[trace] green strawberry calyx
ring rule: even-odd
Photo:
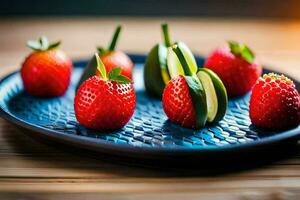
[[[170,37],[168,24],[162,24],[161,26],[163,34],[164,39],[164,43],[166,47],[170,47],[172,44]]]
[[[27,46],[35,51],[45,51],[53,49],[58,47],[61,43],[61,41],[58,41],[53,43],[49,43],[49,42],[46,36],[43,36],[41,37],[37,40],[31,40],[27,41]]]
[[[98,53],[101,55],[107,54],[108,53],[114,51],[119,37],[122,27],[121,25],[118,25],[115,30],[114,34],[110,43],[109,47],[106,49],[102,47],[97,47]]]
[[[231,51],[234,55],[242,57],[243,59],[249,63],[253,63],[254,59],[255,59],[255,55],[251,49],[244,44],[241,44],[237,42],[233,41],[228,41],[229,46]]]
[[[114,68],[110,70],[108,74],[107,73],[106,69],[103,63],[100,58],[98,53],[95,53],[96,60],[97,64],[97,70],[98,70],[101,77],[106,80],[109,80],[117,82],[119,84],[124,84],[131,83],[131,80],[125,76],[121,75],[121,70],[123,70],[119,67]]]

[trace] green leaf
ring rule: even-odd
[[[38,51],[41,49],[41,45],[40,42],[39,42],[35,40],[31,40],[27,41],[27,46],[32,49]]]
[[[239,56],[240,56],[245,60],[250,63],[252,63],[253,62],[255,58],[255,54],[253,52],[250,48],[243,44],[239,44],[238,42],[233,41],[229,41],[228,43],[231,51],[234,55]]]
[[[247,62],[251,63],[253,62],[255,58],[255,54],[253,53],[251,49],[246,46],[244,46],[243,50],[241,56],[242,54],[242,56]]]
[[[119,67],[115,68],[114,68],[109,72],[108,76],[109,80],[116,81],[118,83],[123,84],[130,83],[131,81],[130,79],[125,76],[121,75],[121,68]]]
[[[240,54],[240,50],[241,51],[239,43],[238,43],[234,41],[228,41],[229,46],[232,53],[236,55],[236,54]]]
[[[46,36],[43,36],[41,37],[37,40],[30,40],[27,42],[27,46],[32,49],[36,51],[45,51],[58,47],[60,45],[61,41],[56,41],[58,42],[52,43],[50,44]]]
[[[61,44],[61,41],[56,41],[58,42],[52,43],[48,46],[48,50],[56,48]]]
[[[114,81],[115,81],[120,84],[124,84],[131,83],[131,81],[128,77],[121,75],[118,76],[113,79],[110,79]]]
[[[49,42],[47,38],[48,37],[43,36],[39,38],[39,42],[41,45],[41,50],[47,50],[49,46]]]
[[[113,79],[121,74],[121,69],[122,68],[119,67],[111,69],[108,75],[109,80],[110,79]]]
[[[96,60],[97,64],[97,70],[101,73],[99,74],[103,77],[101,78],[107,79],[107,75],[105,67],[98,54],[99,53],[95,53]]]

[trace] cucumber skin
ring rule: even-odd
[[[215,123],[221,120],[222,120],[226,113],[228,102],[227,90],[226,89],[223,83],[216,73],[215,74],[212,70],[205,68],[199,68],[198,72],[199,71],[203,71],[207,73],[210,77],[211,78],[214,85],[218,100],[218,110],[215,119],[211,122],[209,123]]]
[[[149,94],[156,97],[162,97],[162,94],[165,87],[165,83],[164,82],[161,74],[160,59],[165,59],[163,58],[159,58],[159,48],[167,48],[159,44],[156,44],[150,51],[147,57],[144,67],[144,83],[146,91]]]
[[[76,91],[77,91],[79,87],[84,81],[93,76],[96,74],[96,65],[97,67],[96,58],[94,54],[93,56],[90,60],[86,67],[85,67],[81,77],[78,83],[77,82]]]
[[[176,74],[172,77],[170,73],[170,78],[174,78],[179,75],[184,75],[191,76],[196,73],[198,68],[197,65],[195,58],[188,46],[185,43],[181,42],[177,42],[171,47],[170,47],[173,52],[177,57],[179,61],[180,65],[182,69],[182,73]],[[170,68],[173,66],[168,65],[169,72],[170,71],[172,70]],[[169,54],[167,58],[168,60],[169,58]]]
[[[215,106],[213,118],[211,117],[213,116],[209,116],[210,113],[209,108],[209,102],[207,101],[208,114],[207,122],[210,123],[214,120],[218,112],[218,97],[216,93],[214,84],[211,78],[208,73],[205,72],[200,70],[201,71],[198,71],[196,75],[200,81],[201,82],[206,94],[206,98],[212,92],[215,94],[215,98],[211,99],[213,102],[210,102],[216,105]],[[210,88],[205,87],[206,83],[205,85],[206,78],[210,80],[208,80],[209,83],[207,84],[211,85],[212,88],[208,87]],[[214,101],[216,103],[213,103]],[[213,91],[211,91],[212,89]],[[209,99],[205,99],[207,100]]]
[[[192,65],[188,68],[190,68],[191,74],[193,74],[197,73],[197,69],[198,69],[196,61],[194,56],[190,48],[183,42],[179,42],[181,41],[174,43],[177,44],[180,49],[185,49],[185,53],[184,54],[182,50],[182,52],[184,57],[187,62],[188,65]],[[185,56],[189,56],[190,59],[186,59],[188,58]],[[188,75],[187,73],[186,75]]]
[[[196,75],[191,75],[193,76],[184,76],[187,83],[189,87],[189,92],[191,96],[193,104],[196,114],[196,123],[195,128],[198,129],[202,128],[205,126],[207,119],[208,112],[207,107],[206,96],[205,91],[200,81]]]

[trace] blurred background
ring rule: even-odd
[[[288,18],[300,18],[300,1],[296,0],[75,0],[42,0],[44,1],[36,0],[2,0],[0,4],[0,15],[5,16],[44,15],[77,15],[110,16],[115,15],[138,16],[208,16],[231,17],[239,17]]]
[[[26,41],[45,35],[52,41],[62,40],[61,48],[74,60],[88,59],[94,54],[97,46],[107,46],[117,25],[124,25],[116,48],[128,53],[141,54],[147,54],[156,43],[162,42],[160,25],[165,22],[169,24],[171,36],[174,41],[184,41],[192,50],[195,54],[206,57],[213,49],[225,44],[229,40],[235,40],[246,44],[255,52],[257,60],[267,68],[285,73],[292,77],[300,80],[300,0],[0,0],[0,78],[11,72],[19,70],[24,59],[31,51],[26,45]],[[112,166],[105,163],[99,163],[81,157],[77,157],[76,153],[68,154],[31,141],[18,131],[10,124],[0,119],[0,192],[9,192],[14,195],[27,194],[29,198],[10,198],[14,199],[41,199],[45,200],[60,199],[54,194],[59,191],[65,194],[70,193],[88,192],[96,198],[111,199],[141,199],[159,199],[164,198],[173,200],[179,195],[174,192],[183,192],[178,198],[199,199],[195,193],[202,193],[206,200],[218,198],[223,200],[260,199],[299,199],[300,193],[300,181],[299,177],[300,165],[299,154],[289,160],[276,163],[266,167],[219,176],[207,177],[185,177],[183,172],[179,178],[169,177],[161,177],[152,171],[146,172],[139,169],[130,170],[121,166]],[[82,198],[60,198],[63,199],[91,199],[83,194]],[[104,196],[93,192],[105,192]],[[117,196],[112,197],[116,192]]]
[[[5,69],[0,72],[1,75],[13,69],[17,69],[26,54],[30,51],[25,45],[27,40],[37,38],[42,35],[48,36],[50,40],[63,40],[62,47],[73,59],[87,59],[93,54],[96,46],[107,45],[117,24],[123,24],[123,30],[118,44],[118,48],[130,53],[147,53],[155,43],[161,42],[160,24],[164,22],[169,23],[172,39],[185,41],[196,54],[206,56],[215,48],[223,44],[228,40],[236,40],[247,44],[254,50],[258,59],[268,66],[281,70],[287,70],[282,66],[290,66],[288,73],[300,76],[299,62],[300,52],[299,46],[300,40],[300,0],[75,0],[0,0],[0,55],[4,55],[0,58],[0,65]],[[10,66],[10,70],[6,70],[5,66]]]

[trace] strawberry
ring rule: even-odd
[[[272,73],[266,74],[258,80],[253,89],[250,101],[250,117],[252,124],[258,127],[274,130],[280,130],[287,129],[293,127],[298,126],[300,122],[300,97],[298,92],[293,82],[289,79],[282,75],[279,75]]]
[[[167,85],[164,90],[162,99],[164,112],[165,112],[169,119],[173,122],[181,125],[188,128],[195,128],[196,126],[196,113],[193,105],[192,98],[189,92],[189,87],[186,80],[184,76],[180,75],[172,79]]]
[[[261,74],[262,70],[260,66],[255,62],[255,57],[252,51],[245,45],[239,44],[236,42],[230,41],[229,45],[219,48],[212,53],[207,59],[204,66],[212,70],[220,77],[224,84],[230,97],[240,96],[245,94],[250,91],[254,84]]]
[[[64,94],[68,87],[70,80],[71,74],[73,67],[72,61],[69,59],[63,51],[56,49],[60,44],[60,42],[49,44],[49,43],[46,37],[42,37],[37,41],[28,41],[27,46],[34,50],[25,60],[22,66],[21,71],[21,75],[24,87],[27,93],[34,96],[45,97],[51,97],[60,96]]]
[[[186,48],[182,48],[178,43],[168,49],[168,54],[167,58],[169,63],[170,71],[173,71],[173,78],[168,83],[163,91],[162,102],[164,111],[170,120],[185,127],[196,129],[203,128],[208,123],[215,123],[221,120],[225,116],[227,105],[227,95],[226,90],[221,80],[215,73],[208,69],[193,70],[193,63],[189,62],[185,56]],[[178,73],[180,68],[181,66],[182,72]]]
[[[74,102],[75,115],[79,123],[80,124],[88,128],[99,130],[99,131],[114,130],[122,128],[130,119],[133,115],[136,103],[136,96],[131,81],[125,76],[121,75],[121,68],[115,68],[111,69],[107,76],[106,72],[106,68],[96,53],[97,68],[100,75],[96,75],[91,77],[81,84],[81,85],[77,91]]]
[[[106,71],[109,71],[114,68],[119,67],[123,70],[122,71],[121,74],[131,79],[132,79],[132,76],[133,64],[131,60],[124,52],[120,51],[115,51],[115,47],[121,30],[121,26],[118,26],[115,31],[114,35],[108,49],[105,49],[101,47],[98,47],[98,52],[103,63],[106,68]],[[98,73],[98,70],[96,70],[96,73]]]

